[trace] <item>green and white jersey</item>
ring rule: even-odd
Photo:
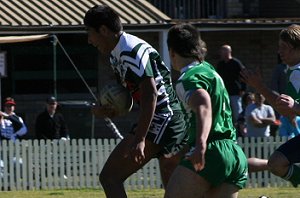
[[[111,53],[110,59],[111,65],[117,76],[122,84],[129,89],[134,99],[138,104],[140,100],[140,93],[139,86],[145,77],[153,77],[156,83],[156,87],[158,91],[157,104],[156,108],[155,113],[173,113],[174,110],[181,110],[180,103],[172,86],[170,70],[163,62],[159,54],[153,47],[143,40],[135,36],[123,32],[118,43]]]
[[[236,140],[236,132],[232,122],[232,112],[231,112],[229,96],[225,87],[222,79],[216,71],[211,68],[204,62],[202,63],[196,62],[182,68],[180,77],[176,83],[176,92],[184,107],[186,113],[186,117],[188,125],[188,131],[190,136],[189,143],[190,145],[194,145],[196,136],[196,116],[188,104],[190,97],[194,91],[198,89],[202,89],[206,90],[209,94],[211,99],[212,111],[212,125],[210,133],[208,138],[208,142],[215,140],[225,139],[229,139]]]
[[[287,74],[288,80],[287,88],[286,93],[292,97],[294,99],[299,102],[300,102],[300,63],[296,65],[288,68]]]

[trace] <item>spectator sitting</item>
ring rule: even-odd
[[[61,113],[57,112],[57,108],[58,104],[56,98],[52,96],[47,99],[46,104],[46,108],[43,112],[38,115],[36,119],[35,126],[36,138],[39,139],[52,139],[50,140],[57,139],[67,139],[69,138],[69,134],[68,129],[63,116]]]

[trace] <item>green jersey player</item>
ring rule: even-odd
[[[287,116],[292,123],[296,126],[295,120],[296,114],[300,113],[297,107],[299,106],[294,103],[300,100],[300,85],[299,81],[300,75],[300,26],[293,24],[282,30],[279,35],[278,52],[283,63],[288,65],[288,71],[287,75],[288,83],[286,93],[290,96],[284,95],[280,95],[267,87],[260,75],[256,72],[249,70],[242,71],[243,78],[246,83],[256,89],[256,91],[264,95],[267,101],[282,115]],[[300,167],[296,164],[300,162],[300,156],[298,151],[300,143],[300,135],[294,137],[282,145],[272,153],[268,160],[268,165],[271,172],[280,177],[291,182],[294,187],[297,187],[300,183]]]
[[[130,134],[125,137],[116,147],[111,154],[105,164],[100,174],[100,181],[107,197],[126,197],[126,193],[123,184],[126,179],[142,167],[153,158],[158,158],[160,163],[161,173],[164,185],[166,185],[169,177],[176,166],[179,162],[179,156],[182,148],[186,143],[187,137],[184,115],[182,111],[180,103],[172,86],[170,70],[163,62],[159,54],[153,47],[143,40],[137,37],[127,33],[122,30],[122,25],[119,17],[113,9],[107,6],[94,6],[85,15],[84,22],[88,32],[88,39],[89,43],[96,47],[102,54],[110,55],[110,61],[113,71],[117,75],[117,80],[129,90],[134,100],[139,106],[139,114],[137,123]],[[109,109],[103,106],[97,106],[92,111],[100,117],[102,113],[105,116],[113,115]]]
[[[236,143],[236,132],[232,122],[232,115],[230,107],[229,97],[221,77],[204,61],[201,53],[200,36],[196,28],[189,24],[180,24],[172,27],[169,31],[167,40],[172,67],[181,74],[176,83],[176,92],[184,107],[188,126],[190,151],[175,170],[171,177],[167,187],[165,196],[166,198],[226,197],[237,197],[239,189],[244,188],[247,180],[247,160],[242,150]]]

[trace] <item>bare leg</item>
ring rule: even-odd
[[[129,135],[122,140],[116,147],[109,157],[102,170],[99,178],[105,192],[107,198],[126,198],[127,196],[124,188],[123,183],[129,176],[138,170],[146,164],[151,158],[155,157],[158,152],[160,151],[161,147],[146,140],[145,151],[144,149],[145,159],[140,164],[135,162],[130,156],[126,156],[129,147],[133,141],[134,135]]]
[[[224,183],[219,186],[214,188],[213,188],[206,193],[205,198],[236,198],[238,197],[238,193],[239,189],[238,187],[232,184],[226,183]]]
[[[210,189],[210,184],[202,177],[193,171],[182,166],[177,166],[177,167],[174,171],[169,181],[166,189],[165,198],[202,198],[206,192]]]
[[[278,176],[283,177],[285,176],[288,171],[290,164],[290,162],[288,160],[281,152],[275,151],[270,157],[268,163],[269,168],[272,173]]]
[[[249,168],[248,172],[255,172],[269,170],[268,164],[268,160],[264,159],[256,158],[249,158],[247,159],[248,163],[248,170]]]
[[[179,163],[181,159],[188,150],[188,146],[187,146],[184,148],[179,152],[175,155],[171,157],[167,157],[161,156],[159,159],[160,170],[162,179],[163,186],[166,187],[169,180],[173,172]]]

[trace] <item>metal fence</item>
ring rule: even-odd
[[[211,18],[224,18],[224,17],[226,13],[226,1],[224,0],[148,0],[148,1],[170,17],[174,19],[190,19]]]
[[[0,167],[0,188],[3,190],[23,190],[46,189],[98,188],[101,188],[98,177],[101,170],[110,153],[119,141],[112,139],[83,139],[75,140],[67,141],[48,141],[28,140],[19,142],[3,141],[0,147],[0,156],[1,160]],[[125,183],[125,189],[161,188],[162,186],[158,164],[158,160],[152,159],[147,165],[127,179]],[[269,138],[246,138],[237,140],[248,157],[253,157],[266,158],[280,145],[288,139],[277,137],[275,138],[271,137]],[[280,178],[273,175],[266,171],[263,172],[253,173],[249,175],[248,187],[262,187],[289,186],[290,184]]]

